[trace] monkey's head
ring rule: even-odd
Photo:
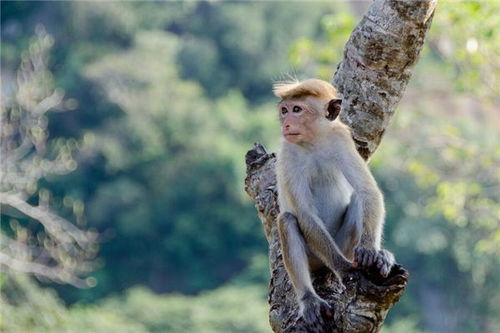
[[[281,99],[278,108],[281,125],[282,135],[288,142],[296,144],[313,143],[319,138],[324,136],[319,134],[331,127],[330,122],[335,120],[339,115],[341,107],[341,99],[336,98],[336,91],[334,87],[326,81],[315,79],[308,79],[308,80],[275,84],[273,87],[274,94]]]

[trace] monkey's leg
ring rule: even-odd
[[[321,332],[324,326],[323,313],[329,316],[332,315],[331,309],[327,302],[320,298],[314,290],[310,275],[305,242],[300,232],[297,219],[292,213],[284,212],[278,218],[278,228],[285,267],[296,292],[300,308],[300,311],[311,332]]]
[[[299,219],[299,226],[307,244],[314,254],[338,277],[339,281],[342,281],[338,273],[351,269],[351,262],[343,255],[325,226],[322,220],[318,216],[305,213]]]
[[[363,215],[362,206],[359,197],[356,193],[353,193],[351,197],[351,201],[344,216],[342,224],[335,236],[334,239],[336,243],[346,257],[353,260],[354,254],[354,250],[358,245],[360,241],[362,233],[362,219]]]
[[[297,220],[293,214],[285,212],[278,217],[278,229],[285,266],[299,298],[303,297],[306,292],[310,291],[314,292],[308,266],[308,261],[305,244],[302,236],[299,230]]]

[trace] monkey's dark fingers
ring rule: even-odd
[[[377,264],[377,268],[379,268],[381,276],[387,277],[389,274],[394,264],[394,258],[393,254],[388,251],[384,250],[380,250],[378,253]]]
[[[376,262],[376,267],[380,269],[381,269],[384,264],[384,262],[385,262],[383,257],[382,256],[378,256]]]
[[[372,266],[375,262],[377,257],[377,252],[373,250],[366,249],[365,254],[363,260],[363,265],[364,267],[368,267]]]
[[[384,277],[387,277],[389,272],[390,268],[386,259],[382,256],[378,256],[376,265],[379,270],[380,274]]]
[[[366,253],[366,249],[358,247],[358,248],[355,249],[354,262],[357,265],[354,267],[363,267],[364,265],[364,258]]]
[[[356,267],[361,266],[362,266],[363,259],[364,253],[363,249],[358,247],[358,248],[355,249],[354,258],[353,262],[356,263]]]
[[[355,265],[353,264],[354,267],[369,267],[377,263],[378,256],[378,252],[377,250],[364,248],[358,247],[360,248],[355,249],[355,254],[354,259]]]
[[[383,256],[387,262],[389,262],[392,266],[395,262],[395,259],[393,254],[390,252],[384,249],[383,249],[379,251]]]
[[[362,257],[362,261],[361,263],[363,267],[364,267],[368,266],[370,258],[369,257],[370,255],[368,251],[364,251]]]
[[[380,268],[380,272],[383,277],[388,277],[389,274],[391,269],[391,266],[387,264],[385,264]]]

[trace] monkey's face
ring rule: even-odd
[[[320,114],[315,110],[312,103],[308,103],[306,99],[301,98],[299,99],[288,99],[281,102],[278,107],[280,117],[282,136],[290,143],[297,144],[312,143],[316,136]]]

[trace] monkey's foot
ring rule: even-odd
[[[368,268],[375,265],[380,271],[380,274],[384,277],[388,276],[395,261],[394,257],[392,253],[384,249],[380,250],[359,247],[355,249],[353,267],[359,267]]]
[[[302,297],[301,302],[301,310],[302,316],[308,328],[308,332],[317,333],[321,333],[325,332],[325,325],[324,316],[328,317],[332,317],[333,313],[332,309],[329,304],[318,296],[313,294],[309,292]]]

